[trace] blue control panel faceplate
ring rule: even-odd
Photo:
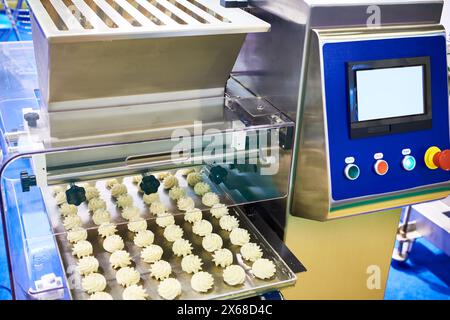
[[[424,154],[429,147],[436,146],[442,149],[450,149],[449,134],[449,117],[446,50],[445,38],[441,36],[421,37],[330,43],[326,43],[323,47],[323,62],[329,156],[332,197],[335,201],[343,200],[398,191],[449,181],[450,173],[440,169],[431,170],[426,167],[424,160]],[[349,62],[409,58],[414,57],[430,57],[431,67],[432,129],[396,133],[379,136],[354,139],[350,139],[349,106],[349,99],[347,79],[347,66]],[[360,170],[360,174],[357,180],[349,180],[345,175],[345,159],[349,157],[353,157]],[[386,175],[381,176],[376,173],[374,167],[376,161],[374,156],[381,153],[389,165],[389,170]],[[410,149],[417,162],[416,167],[411,171],[405,170],[402,164],[404,156],[401,152],[405,149]]]

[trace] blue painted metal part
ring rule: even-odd
[[[430,146],[437,146],[444,150],[450,148],[449,129],[448,90],[446,68],[446,45],[444,36],[432,36],[410,38],[332,43],[325,44],[323,48],[327,121],[328,131],[332,196],[333,200],[341,200],[405,190],[424,185],[429,185],[449,181],[450,173],[442,170],[436,170],[432,171],[426,167],[423,158],[426,151]],[[433,117],[431,130],[414,131],[367,138],[350,139],[349,122],[349,109],[347,79],[347,63],[358,61],[394,59],[429,56],[431,60],[432,98]],[[344,176],[345,158],[350,156],[354,157],[361,170],[360,176],[357,180],[351,181]],[[384,158],[390,165],[389,172],[384,176],[377,175],[374,171],[374,154],[380,152],[384,154]],[[403,155],[402,150],[406,148],[411,149],[413,155],[417,160],[417,166],[413,171],[407,172],[402,166]]]
[[[280,291],[274,291],[266,293],[261,296],[261,300],[284,300],[284,298]]]

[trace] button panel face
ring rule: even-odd
[[[327,159],[327,171],[331,197],[334,202],[359,200],[365,197],[385,197],[392,194],[414,189],[448,187],[449,183],[450,153],[444,151],[450,149],[449,124],[446,47],[445,37],[439,36],[413,37],[378,39],[356,41],[325,42],[321,49],[321,55],[325,109],[324,118]],[[349,109],[348,79],[349,63],[392,59],[396,57],[408,58],[429,57],[430,62],[429,66],[431,86],[430,96],[433,103],[432,126],[426,130],[409,128],[409,124],[405,124],[405,132],[378,134],[363,138],[352,138],[349,130],[352,124],[349,115],[353,110]],[[360,168],[360,176],[355,180],[349,180],[353,176],[344,174],[344,169],[349,164],[344,161],[349,157],[353,157],[356,165]],[[424,161],[424,156],[430,146],[437,146],[440,150],[440,154],[427,157],[428,162]],[[377,168],[373,167],[379,159],[387,163],[378,163]],[[432,171],[429,166],[438,167]],[[404,158],[410,155],[414,158]]]
[[[375,163],[374,168],[375,172],[379,175],[382,176],[386,175],[389,170],[389,166],[387,162],[384,160],[377,160]]]

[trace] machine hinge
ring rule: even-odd
[[[279,142],[282,149],[287,150],[291,150],[293,146],[294,140],[294,127],[289,126],[291,127],[280,128],[279,133]]]
[[[29,192],[31,187],[37,185],[36,176],[34,175],[29,175],[27,171],[21,171],[20,175],[20,179],[22,190],[22,192]]]

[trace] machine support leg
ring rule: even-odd
[[[402,262],[406,261],[411,250],[415,240],[421,236],[416,230],[416,226],[414,221],[412,222],[410,221],[411,213],[411,206],[404,207],[404,217],[403,221],[400,225],[397,232],[397,246],[394,250],[393,255],[393,259],[397,261]]]

